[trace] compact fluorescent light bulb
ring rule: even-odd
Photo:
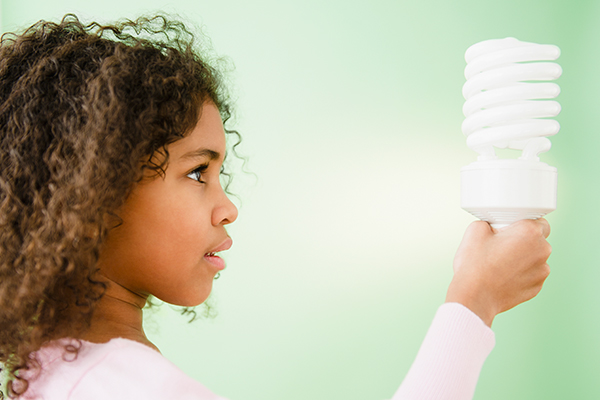
[[[560,52],[557,46],[522,42],[513,38],[485,40],[472,46],[464,53],[467,64],[465,71],[466,82],[463,87],[464,104],[463,111],[466,118],[462,126],[463,133],[467,136],[467,145],[479,154],[477,161],[461,168],[461,207],[480,219],[487,221],[496,229],[522,219],[537,219],[556,209],[557,169],[539,161],[538,155],[549,150],[551,146],[548,136],[558,133],[560,127],[557,121],[550,119],[560,113],[560,104],[553,100],[561,91],[556,83],[547,82],[558,78],[563,72],[558,64],[546,61],[558,59]],[[496,154],[495,148],[521,150],[520,158],[501,159]]]

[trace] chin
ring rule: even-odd
[[[191,290],[187,293],[181,292],[174,296],[166,296],[162,297],[158,296],[154,296],[165,302],[175,306],[188,307],[194,307],[198,306],[202,304],[207,300],[211,293],[212,289],[212,281],[209,287],[204,287],[195,291]]]

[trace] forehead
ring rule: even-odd
[[[219,153],[224,154],[225,150],[225,134],[220,113],[216,106],[211,102],[207,102],[202,105],[200,119],[196,125],[186,137],[173,143],[169,147],[169,152],[174,160],[188,152],[202,148],[212,150]]]

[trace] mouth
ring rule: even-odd
[[[216,254],[220,252],[228,250],[232,246],[233,242],[231,238],[228,238],[215,248],[212,250],[204,254],[204,259],[214,266],[219,271],[225,269],[225,261]]]

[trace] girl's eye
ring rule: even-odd
[[[202,180],[202,174],[205,173],[208,167],[208,164],[204,164],[206,165],[201,165],[199,166],[188,174],[187,177],[194,180],[198,181],[200,183],[204,183],[206,182]]]

